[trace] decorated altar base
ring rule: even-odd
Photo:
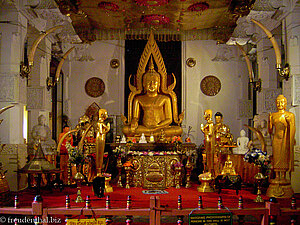
[[[187,158],[188,152],[195,152],[196,145],[191,143],[184,143],[179,146],[175,144],[169,143],[149,143],[145,144],[135,143],[130,143],[129,145],[121,144],[111,144],[112,149],[122,146],[127,148],[126,160],[131,162],[132,166],[131,170],[129,174],[130,178],[129,186],[134,187],[142,187],[146,189],[158,189],[162,190],[171,187],[175,187],[175,186],[179,188],[182,183],[183,172],[185,169],[183,163],[183,159]],[[194,162],[190,163],[194,166]]]
[[[132,155],[127,158],[132,161],[134,166],[132,173],[133,180],[132,185],[135,187],[142,187],[146,189],[163,189],[175,186],[175,173],[173,165],[181,161],[179,154],[172,155],[157,155],[153,156],[145,155]]]

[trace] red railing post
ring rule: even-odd
[[[280,214],[280,204],[278,203],[277,202],[276,198],[272,197],[271,197],[268,202],[265,203],[265,206],[268,210],[268,214],[267,218],[263,218],[268,220],[268,223],[265,222],[264,224],[275,225],[277,220],[277,216],[281,215]]]
[[[36,195],[33,202],[32,203],[32,214],[37,216],[41,216],[43,213],[43,206],[42,199],[40,195]]]
[[[161,223],[161,210],[155,210],[155,223],[156,221],[155,225],[160,225]],[[155,207],[158,209],[160,209],[161,205],[160,204],[160,197],[158,196],[156,196],[155,201]]]
[[[150,203],[149,207],[150,207],[149,217],[149,221],[150,225],[155,225],[156,223],[155,224],[156,220],[156,201],[155,196],[151,196],[150,199]]]

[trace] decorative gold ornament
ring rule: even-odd
[[[88,79],[85,85],[85,90],[87,94],[88,95],[95,98],[100,96],[104,93],[105,89],[105,85],[102,79],[101,79],[97,77],[93,77],[89,79]]]
[[[209,96],[214,96],[218,94],[221,89],[221,83],[219,79],[216,77],[211,75],[203,78],[200,84],[201,91],[206,95]]]
[[[111,69],[112,68],[114,68],[115,69],[119,67],[120,63],[118,59],[112,59],[110,62]]]
[[[196,64],[196,60],[193,58],[188,58],[186,61],[187,66],[192,67],[194,67]]]

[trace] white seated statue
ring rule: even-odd
[[[123,135],[121,140],[120,143],[127,143],[126,140],[126,139],[125,135]]]
[[[237,143],[238,147],[233,149],[233,152],[236,154],[244,154],[248,151],[248,147],[249,139],[250,138],[246,137],[246,133],[245,130],[241,130],[240,133],[240,137],[237,138]]]
[[[140,138],[139,143],[147,143],[147,141],[144,133],[143,132]]]
[[[30,153],[34,154],[33,149],[33,147],[34,145],[39,143],[39,141],[41,142],[41,146],[43,151],[45,155],[56,155],[56,143],[51,137],[51,131],[49,127],[45,124],[46,120],[46,118],[44,115],[40,115],[38,118],[38,125],[35,125],[32,130],[31,135],[32,140],[29,143],[29,147],[31,152]]]

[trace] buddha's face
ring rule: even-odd
[[[220,116],[215,116],[215,120],[217,124],[220,123],[222,123],[222,117]]]
[[[243,137],[245,137],[246,133],[244,130],[241,130],[240,132],[240,136]]]
[[[108,118],[108,114],[106,110],[104,109],[100,109],[99,112],[99,119],[103,121]]]
[[[212,114],[211,110],[205,110],[204,115],[204,119],[208,121],[211,120]]]
[[[38,119],[38,122],[39,124],[44,126],[46,121],[46,120],[45,116],[41,115]]]
[[[285,110],[286,108],[287,103],[286,98],[279,96],[276,100],[276,105],[278,110]]]
[[[144,76],[146,76],[144,80],[144,87],[145,91],[151,93],[155,93],[159,91],[160,83],[159,75],[149,74],[151,75],[147,74]]]

